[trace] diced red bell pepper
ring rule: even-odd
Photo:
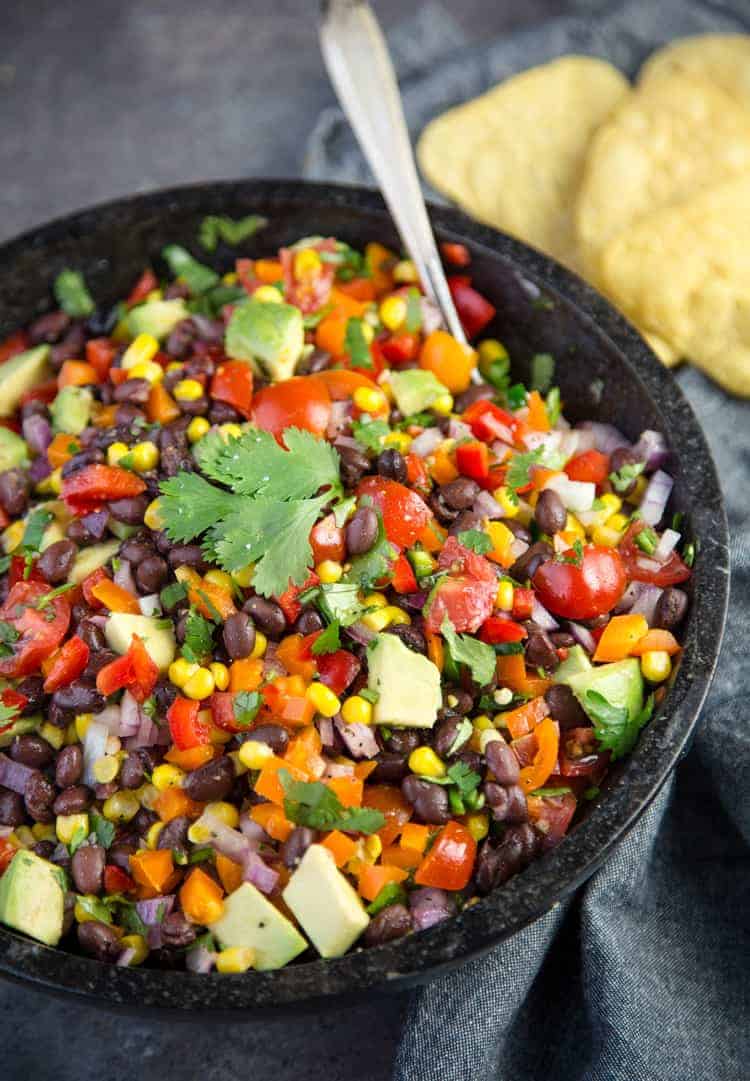
[[[126,893],[133,892],[136,887],[135,881],[121,868],[113,864],[105,865],[104,874],[104,889],[107,894],[118,893]]]
[[[19,403],[21,407],[31,401],[40,401],[49,404],[55,399],[59,390],[57,380],[58,379],[54,378],[38,384],[27,391],[22,395]]]
[[[320,578],[315,572],[311,572],[305,582],[300,586],[290,584],[289,588],[276,599],[283,611],[288,623],[291,624],[295,622],[302,610],[302,606],[298,599],[300,594],[320,583]]]
[[[418,590],[417,580],[410,562],[404,554],[400,554],[395,563],[393,569],[393,576],[391,584],[396,592],[400,594],[412,593]]]
[[[533,589],[519,587],[515,587],[513,595],[513,606],[511,614],[513,619],[521,622],[531,618],[533,609],[535,594]]]
[[[484,481],[489,475],[490,454],[485,442],[476,441],[459,444],[456,448],[456,466],[461,474],[478,482]]]
[[[12,688],[5,688],[0,694],[0,701],[6,708],[16,711],[7,723],[0,725],[0,734],[11,728],[15,722],[17,714],[21,712],[29,702],[26,696]]]
[[[229,732],[236,732],[241,730],[241,726],[237,724],[234,708],[235,693],[228,691],[221,692],[217,691],[211,696],[210,706],[213,722],[217,727]]]
[[[231,360],[224,360],[217,367],[210,386],[210,396],[215,400],[223,402],[231,406],[247,419],[250,419],[252,413],[253,373],[250,365],[243,361]]]
[[[101,381],[106,380],[118,349],[117,343],[108,338],[104,337],[90,340],[86,343],[86,361],[93,367]]]
[[[346,650],[338,650],[333,653],[320,655],[316,658],[319,677],[322,682],[337,695],[341,695],[350,685],[359,673],[362,664],[355,655]]]
[[[83,468],[63,480],[62,489],[62,497],[68,506],[76,513],[85,513],[117,500],[138,496],[146,490],[146,484],[138,475],[126,469],[102,464],[94,464]]]
[[[511,619],[498,616],[490,616],[481,626],[479,634],[482,641],[489,644],[496,644],[521,641],[528,636],[525,628]]]
[[[6,838],[0,838],[0,875],[3,874],[19,849]]]
[[[430,492],[431,485],[428,472],[424,460],[415,454],[410,453],[406,455],[407,473],[407,478],[410,486],[423,494]]]
[[[27,333],[21,330],[15,332],[3,340],[0,344],[0,364],[6,363],[6,361],[28,349],[29,342]]]
[[[69,684],[83,672],[88,662],[90,654],[90,648],[79,636],[75,635],[64,644],[47,673],[43,688],[46,693],[51,694],[60,688]]]
[[[12,556],[9,571],[9,589],[21,581],[28,581],[43,582],[45,581],[34,560],[31,564],[27,574],[27,567],[25,557],[20,556]]]
[[[381,340],[379,344],[382,354],[389,364],[397,366],[415,359],[419,353],[420,340],[418,335],[405,332],[400,332],[388,338]]]
[[[133,635],[132,641],[127,653],[107,665],[99,671],[96,682],[97,688],[101,694],[108,696],[121,689],[128,689],[132,696],[137,702],[142,703],[151,695],[158,679],[158,668],[149,655],[142,641],[137,635]]]
[[[471,261],[471,257],[467,248],[464,244],[453,242],[442,242],[439,247],[444,260],[451,265],[462,268],[467,267]]]
[[[495,316],[497,310],[489,301],[470,285],[470,279],[466,276],[448,276],[448,285],[467,338],[472,339],[479,335]]]
[[[89,606],[95,609],[99,609],[104,608],[102,604],[93,592],[94,587],[101,581],[110,577],[103,567],[99,567],[84,579],[81,586],[84,599]]]
[[[583,482],[592,482],[597,485],[602,485],[610,473],[610,460],[609,456],[593,449],[573,457],[564,467],[564,471],[571,480]]]
[[[489,401],[481,400],[472,404],[464,413],[462,418],[471,428],[476,438],[485,442],[492,442],[498,439],[509,444],[513,444],[520,425],[518,420],[510,413]]]
[[[148,295],[158,287],[158,281],[153,271],[149,267],[143,271],[126,301],[126,306],[129,308],[145,300]]]
[[[476,853],[476,841],[465,826],[455,821],[449,821],[440,832],[430,850],[417,869],[414,880],[417,885],[434,887],[454,891],[462,890],[469,882],[473,869]]]
[[[209,725],[200,717],[201,707],[199,702],[178,696],[174,700],[167,713],[167,718],[173,743],[182,751],[211,742]]]

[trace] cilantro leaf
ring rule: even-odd
[[[387,575],[398,554],[394,547],[387,540],[381,514],[376,510],[378,518],[378,531],[376,539],[369,551],[354,558],[351,562],[351,568],[343,580],[349,583],[356,583],[362,588],[368,587]]]
[[[548,353],[540,353],[533,356],[531,360],[531,370],[530,383],[531,389],[536,390],[543,394],[549,390],[554,373],[555,365],[554,357]]]
[[[355,495],[342,500],[333,507],[334,520],[337,528],[343,528],[349,516],[356,507],[357,501]]]
[[[464,547],[468,548],[481,555],[485,554],[493,549],[493,545],[488,535],[481,530],[472,529],[458,533],[457,539]]]
[[[178,245],[172,244],[162,248],[162,256],[167,263],[173,275],[183,281],[193,295],[200,295],[218,284],[220,280],[218,273],[211,268],[200,263],[184,248]]]
[[[262,697],[258,691],[247,692],[248,691],[239,692],[235,697],[233,703],[233,708],[235,720],[238,725],[243,728],[247,727],[253,722],[259,711],[263,702]]]
[[[352,366],[360,368],[372,368],[373,364],[369,345],[365,337],[363,326],[363,320],[357,317],[350,317],[347,321],[345,335],[345,351],[349,355]]]
[[[106,849],[110,847],[113,842],[116,832],[115,824],[106,819],[95,812],[91,814],[91,828],[97,839],[97,843]]]
[[[159,597],[163,609],[170,609],[177,605],[179,602],[187,597],[187,588],[184,582],[174,582],[161,590]]]
[[[407,312],[405,322],[405,328],[407,332],[413,334],[420,330],[422,326],[422,310],[421,295],[416,287],[412,287],[408,290],[407,297]]]
[[[38,610],[42,610],[46,607],[56,598],[76,587],[76,583],[66,583],[51,590],[37,599],[33,606]]]
[[[113,921],[111,906],[104,901],[93,895],[76,894],[76,904],[80,906],[87,915],[94,919],[111,925]]]
[[[192,540],[213,526],[221,519],[238,512],[238,498],[230,493],[217,488],[195,473],[183,471],[160,484],[161,497],[158,511],[164,523],[164,528],[171,540],[177,542],[186,542]],[[250,560],[245,560],[244,565]]]
[[[511,461],[506,474],[506,484],[510,489],[517,491],[527,486],[530,482],[530,470],[535,465],[541,465],[551,469],[559,469],[564,464],[565,458],[560,452],[540,446],[534,450],[527,453],[519,453],[514,455]]]
[[[390,428],[386,421],[379,419],[374,419],[365,413],[361,419],[354,419],[352,426],[352,433],[355,439],[366,449],[374,451],[380,451],[383,438],[389,434]]]
[[[357,585],[353,583],[341,581],[337,583],[323,584],[318,591],[318,606],[325,617],[330,621],[336,621],[342,626],[346,627],[357,621],[366,610],[359,602]]]
[[[582,543],[580,539],[576,539],[572,547],[565,551],[558,553],[553,561],[561,563],[569,564],[580,567],[582,565],[584,552]]]
[[[326,628],[316,639],[311,648],[311,653],[316,656],[324,654],[334,653],[341,647],[340,634],[340,625],[338,621],[332,621]]]
[[[13,653],[12,644],[17,641],[20,636],[18,631],[12,624],[6,621],[0,621],[0,657],[11,656]],[[0,723],[2,723],[2,710],[8,708],[0,704]],[[13,712],[7,716],[12,716]]]
[[[452,658],[456,664],[464,664],[470,669],[473,680],[480,686],[484,686],[490,682],[495,674],[496,660],[495,653],[492,646],[482,642],[470,635],[456,633],[452,623],[446,615],[440,629]]]
[[[281,769],[278,775],[285,792],[284,808],[287,818],[296,824],[316,829],[339,830],[369,834],[374,833],[384,825],[385,819],[381,812],[372,808],[343,807],[333,790],[321,782],[302,782],[293,780],[287,769]]]
[[[622,757],[629,752],[636,743],[639,732],[652,716],[654,707],[654,694],[650,695],[644,706],[632,720],[626,706],[615,706],[599,691],[588,689],[584,694],[582,704],[593,723],[597,739],[601,750],[611,750],[613,760]]]
[[[41,543],[46,529],[53,519],[51,512],[42,507],[35,510],[28,516],[20,549],[28,555],[35,555],[39,552]]]
[[[211,655],[213,648],[213,636],[211,623],[192,607],[188,614],[185,627],[185,638],[181,650],[183,656],[191,663],[200,664],[203,660]]]
[[[197,457],[202,470],[217,480],[231,487],[237,494],[283,500],[303,499],[314,495],[324,486],[340,491],[339,460],[337,452],[330,444],[301,429],[289,428],[284,431],[285,450],[269,432],[250,428],[238,438],[231,438],[219,448],[214,441],[207,443],[209,436],[200,441]]]
[[[472,723],[468,718],[463,717],[457,726],[454,738],[448,751],[449,757],[457,753],[471,737],[473,732],[473,727]]]
[[[615,491],[619,493],[624,493],[629,489],[633,481],[642,474],[645,467],[645,462],[636,462],[632,463],[625,463],[619,471],[614,471],[610,473],[608,478]]]
[[[79,849],[88,836],[88,831],[82,824],[75,829],[68,846],[69,852],[71,856]]]
[[[459,761],[448,768],[447,776],[453,784],[455,784],[462,798],[467,797],[476,790],[481,782],[481,776],[473,770],[466,762]]]
[[[123,903],[120,907],[118,915],[118,923],[126,929],[131,934],[137,934],[147,938],[148,932],[148,928],[138,913],[134,903]]]
[[[210,215],[204,218],[199,229],[199,242],[206,251],[211,252],[215,251],[220,240],[229,246],[234,246],[251,237],[258,231],[268,225],[268,219],[258,215],[253,214],[237,219],[224,215]]]
[[[86,318],[93,314],[96,306],[87,288],[82,273],[69,269],[65,269],[59,273],[54,282],[53,289],[57,302],[65,313],[74,318]]]

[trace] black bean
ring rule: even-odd
[[[9,517],[17,518],[24,514],[28,505],[28,480],[24,471],[20,469],[8,469],[0,474],[0,505]]]
[[[251,597],[244,605],[243,609],[246,613],[250,614],[256,626],[271,639],[278,639],[286,632],[286,618],[280,605],[273,601],[259,596]]]
[[[147,594],[158,593],[165,582],[168,574],[167,562],[161,557],[154,554],[137,565],[135,573],[136,584],[140,592]]]
[[[539,630],[530,632],[525,644],[525,655],[527,664],[533,668],[542,668],[549,672],[556,668],[559,660],[557,653],[546,632]]]
[[[160,832],[157,843],[157,848],[173,850],[182,853],[187,851],[188,832],[190,825],[190,819],[186,816],[177,816],[169,821]]]
[[[407,479],[407,469],[406,462],[402,454],[394,448],[387,448],[378,455],[376,462],[377,473],[381,476],[398,482],[404,484]]]
[[[461,511],[470,508],[476,499],[480,491],[479,485],[475,481],[465,477],[459,477],[441,486],[439,490],[443,500],[451,509]]]
[[[200,545],[194,544],[182,544],[173,546],[169,552],[168,559],[169,565],[174,569],[181,566],[189,566],[202,573],[207,569],[208,565],[204,557]]]
[[[8,753],[12,759],[34,769],[42,769],[52,762],[55,752],[51,745],[39,735],[33,734],[15,736]]]
[[[90,651],[95,652],[106,648],[106,639],[103,630],[89,619],[84,619],[78,623],[77,632],[78,636],[89,646]]]
[[[153,693],[157,708],[160,714],[165,715],[177,696],[177,690],[174,684],[167,678],[162,676],[158,680]],[[141,749],[142,756],[147,749]]]
[[[146,423],[146,419],[143,411],[136,406],[128,403],[121,403],[116,406],[115,417],[115,422],[119,429],[118,433],[118,441],[130,442],[132,437],[133,425],[137,423],[141,425]]]
[[[84,894],[98,894],[102,888],[105,864],[106,860],[105,849],[98,844],[80,846],[73,855],[71,862],[71,873],[77,892]]]
[[[94,796],[96,800],[104,801],[117,792],[119,786],[117,780],[104,783],[98,783],[94,785]]]
[[[530,544],[532,539],[529,530],[520,523],[513,519],[509,518],[503,518],[499,520],[512,532],[515,538],[522,541],[527,544]]]
[[[664,589],[656,605],[654,622],[656,627],[672,630],[682,622],[688,606],[688,598],[684,591],[673,587]]]
[[[439,721],[434,731],[433,742],[433,747],[440,758],[447,758],[457,754],[471,736],[471,731],[463,732],[459,739],[459,733],[462,723],[462,717],[454,714]]]
[[[313,607],[307,607],[301,612],[294,625],[294,632],[303,636],[309,635],[324,628],[324,621],[318,612]]]
[[[196,932],[193,926],[181,912],[170,912],[163,920],[160,927],[162,942],[169,947],[183,949],[192,944],[196,936]]]
[[[25,820],[25,814],[23,801],[20,795],[14,791],[0,786],[0,824],[7,826],[14,827],[22,825]]]
[[[505,821],[511,823],[519,823],[526,822],[528,818],[528,810],[525,791],[518,785],[511,785],[506,788],[509,801],[505,816]]]
[[[121,786],[126,789],[134,789],[139,787],[143,782],[145,773],[142,760],[137,751],[131,751],[124,760],[121,767],[119,777]]]
[[[370,947],[381,945],[401,938],[412,930],[412,919],[409,911],[404,904],[393,904],[383,909],[372,918],[366,930],[362,940],[364,945]]]
[[[144,494],[112,501],[109,505],[109,512],[116,521],[128,525],[139,525],[143,524],[143,518],[149,503],[148,497]]]
[[[569,686],[562,684],[554,684],[545,691],[545,699],[552,718],[558,722],[561,728],[565,730],[580,727],[585,727],[590,724],[589,720]]]
[[[231,758],[226,754],[202,766],[188,774],[183,785],[185,793],[192,799],[199,802],[204,802],[222,800],[231,790],[235,777],[234,765]]]
[[[49,357],[49,362],[54,371],[59,371],[64,361],[78,357],[83,353],[85,341],[85,333],[82,324],[74,324],[60,342],[52,348]]]
[[[456,758],[467,765],[473,772],[482,773],[483,763],[482,755],[477,752],[467,749],[463,749]]]
[[[209,406],[208,398],[204,395],[194,400],[178,400],[176,403],[182,414],[190,417],[199,416],[203,416],[207,413]]]
[[[185,417],[181,417],[176,420],[163,427],[160,431],[158,437],[158,445],[162,451],[166,450],[168,447],[173,446],[184,452],[189,453],[189,441],[187,435],[187,430],[190,423],[190,419]]]
[[[24,800],[27,812],[37,822],[48,823],[54,820],[52,805],[55,798],[55,788],[51,781],[40,772],[34,772],[27,781],[24,793]]]
[[[372,507],[366,506],[358,509],[346,527],[346,545],[349,554],[353,556],[365,553],[371,549],[377,538],[378,528],[378,516]]]
[[[151,538],[148,533],[142,531],[124,540],[121,545],[118,554],[119,558],[127,561],[136,566],[145,560],[154,555],[154,546]]]
[[[426,641],[423,633],[416,626],[405,624],[394,624],[385,628],[386,632],[397,636],[408,648],[417,653],[426,654],[427,650]]]
[[[93,543],[96,539],[89,530],[81,519],[75,519],[68,524],[67,533],[68,539],[72,541],[79,546],[85,546]]]
[[[323,350],[318,349],[314,349],[304,362],[304,372],[311,374],[326,370],[331,364],[333,358],[331,354]],[[300,368],[296,369],[299,373]]]
[[[159,819],[156,813],[144,807],[141,807],[129,824],[129,829],[138,837],[145,837],[151,827]]]
[[[398,784],[406,777],[409,772],[407,755],[398,752],[383,750],[375,757],[376,768],[372,771],[371,778],[376,783]]]
[[[530,546],[514,563],[508,572],[512,578],[519,582],[532,578],[539,566],[553,556],[553,550],[547,542],[539,541]]]
[[[245,612],[237,612],[228,617],[223,625],[222,638],[229,657],[233,660],[240,660],[249,657],[253,650],[256,637],[255,628],[252,618]]]
[[[421,779],[411,774],[403,780],[401,790],[406,800],[412,804],[417,819],[424,823],[431,824],[445,824],[450,817],[449,803],[447,793],[443,787]]]
[[[238,412],[227,403],[219,401],[213,401],[209,409],[208,418],[211,424],[216,425],[220,425],[226,423],[236,423],[241,422],[245,419]]]
[[[32,346],[45,343],[50,344],[58,341],[71,324],[71,318],[63,310],[51,312],[39,317],[31,323],[28,329],[29,339]]]
[[[52,703],[62,715],[66,716],[69,720],[79,713],[97,713],[102,711],[106,704],[105,698],[94,687],[78,679],[54,692],[52,696]],[[94,656],[98,658],[106,656],[106,652]]]
[[[534,513],[535,520],[541,532],[551,536],[564,528],[567,520],[567,514],[566,509],[559,495],[551,489],[544,489],[539,495]]]
[[[105,648],[90,655],[88,662],[81,677],[84,683],[93,684],[100,670],[117,658],[117,654],[107,648]]]
[[[396,729],[391,731],[390,735],[386,742],[388,750],[408,756],[420,743],[419,735],[412,729]]]
[[[483,522],[483,516],[471,510],[466,510],[459,514],[458,518],[449,526],[449,534],[456,536],[462,532],[475,529],[481,529]]]
[[[280,851],[281,857],[286,867],[291,869],[297,866],[307,850],[316,840],[316,832],[310,828],[297,826],[294,829],[282,846]]]
[[[183,471],[194,471],[195,463],[187,450],[182,450],[178,447],[174,445],[170,445],[162,451],[160,462],[160,467],[163,474],[167,477],[172,477]]]
[[[54,852],[56,846],[50,841],[40,841],[33,845],[31,850],[42,859],[50,860]]]
[[[83,951],[94,956],[99,960],[105,962],[114,962],[121,952],[120,939],[112,927],[103,922],[95,920],[88,920],[82,923],[78,924],[77,931],[78,942]]]
[[[485,383],[472,385],[455,399],[454,409],[458,413],[463,413],[474,403],[481,400],[490,400],[494,398],[497,392],[492,385]]]
[[[341,463],[340,473],[343,484],[348,489],[355,488],[364,475],[370,471],[370,461],[363,452],[355,448],[341,447],[339,453]]]
[[[443,695],[444,703],[444,708],[451,712],[450,713],[464,716],[471,712],[474,702],[473,696],[467,691],[455,688],[446,688]]]
[[[85,467],[92,464],[99,464],[104,462],[104,455],[102,451],[96,448],[85,450],[74,455],[63,464],[61,471],[62,478],[65,478]]]
[[[175,359],[181,359],[186,356],[196,335],[196,329],[191,317],[178,322],[168,336],[164,347],[166,352]]]
[[[28,716],[40,710],[44,704],[46,696],[43,687],[44,681],[44,677],[40,676],[28,676],[22,680],[17,686],[17,691],[26,697],[27,701],[25,705],[20,708],[20,716]]]
[[[449,526],[458,519],[460,512],[449,506],[445,500],[441,491],[437,489],[430,494],[428,500],[428,504],[440,523],[445,526]]]
[[[498,821],[503,821],[507,812],[509,801],[508,790],[502,785],[492,781],[486,781],[483,786],[483,791],[486,802],[492,811],[494,818]]]
[[[148,401],[151,385],[148,380],[141,378],[129,378],[120,384],[115,388],[113,396],[116,403],[132,403],[143,405]]]
[[[514,751],[502,738],[488,743],[485,750],[485,757],[488,765],[499,784],[504,785],[516,784],[520,774],[520,768],[518,760]]]
[[[566,632],[556,631],[558,632],[549,632],[549,638],[556,649],[564,648],[568,649],[573,647],[576,644],[575,639],[572,635]]]
[[[126,871],[130,871],[130,857],[136,853],[136,843],[126,839],[115,842],[108,850],[107,855],[108,862],[117,866]]]
[[[81,777],[83,770],[83,756],[81,744],[71,744],[61,749],[58,754],[55,766],[55,784],[63,790],[77,784]]]
[[[56,798],[53,805],[53,810],[56,815],[64,815],[77,814],[87,810],[90,806],[92,801],[92,791],[85,785],[73,785],[64,789]]]
[[[477,893],[484,895],[490,893],[494,886],[498,861],[495,846],[487,839],[481,843],[478,850],[474,873]]]
[[[258,741],[266,744],[271,747],[275,754],[278,756],[282,755],[286,749],[289,741],[289,735],[287,730],[280,725],[266,724],[254,728],[250,733],[248,738],[254,741]]]
[[[56,585],[67,580],[68,575],[77,554],[77,549],[75,544],[69,540],[63,539],[48,546],[37,561],[37,568],[42,575],[49,584]]]

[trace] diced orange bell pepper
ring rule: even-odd
[[[425,633],[428,657],[441,673],[444,666],[444,648],[441,636],[437,633],[426,631]]]
[[[214,747],[210,744],[201,744],[187,749],[181,749],[173,745],[165,755],[166,760],[189,772],[199,768],[211,761],[214,755]]]
[[[386,885],[392,883],[402,883],[408,876],[407,871],[392,865],[387,866],[383,865],[367,864],[360,873],[358,883],[360,895],[367,901],[374,901],[382,888]]]
[[[201,814],[202,806],[190,799],[182,788],[176,787],[170,787],[159,793],[154,802],[154,809],[162,822],[168,822],[175,818],[183,816],[196,818]]]
[[[385,816],[385,824],[378,832],[381,841],[384,846],[390,845],[399,835],[403,827],[411,818],[413,811],[412,807],[404,798],[399,788],[389,785],[368,784],[365,788],[362,799],[363,805],[380,811]]]
[[[117,409],[117,405],[109,405],[105,406],[101,406],[95,410],[94,417],[94,426],[101,428],[106,428],[114,426]]]
[[[595,662],[614,662],[624,659],[632,652],[633,648],[648,632],[648,622],[644,616],[638,613],[613,616],[605,627],[598,641],[593,658]]]
[[[667,630],[655,628],[650,630],[631,647],[630,655],[639,656],[646,652],[653,651],[661,651],[666,652],[671,656],[679,652],[681,647],[672,633]]]
[[[336,314],[330,314],[319,323],[315,331],[315,343],[318,349],[329,353],[336,358],[341,357],[345,352],[346,331],[348,319]]]
[[[425,338],[420,352],[419,363],[422,369],[432,371],[439,381],[452,393],[462,393],[469,387],[472,373],[477,363],[477,354],[471,347],[464,345],[444,330],[435,330]]]
[[[355,764],[354,769],[354,775],[364,782],[370,774],[377,768],[377,762],[373,760],[361,761]]]
[[[185,915],[194,922],[203,925],[208,925],[214,922],[221,916],[223,909],[223,890],[212,878],[196,866],[188,875],[179,892],[179,897],[182,909]]]
[[[177,419],[180,415],[180,411],[174,400],[161,382],[152,384],[146,406],[146,412],[150,422],[165,425]]]
[[[157,896],[169,892],[178,879],[178,872],[175,871],[171,849],[156,849],[140,851],[131,856],[129,861],[131,875],[140,888],[139,892],[141,896],[145,898]]]
[[[254,805],[251,809],[250,813],[252,820],[262,827],[271,838],[282,843],[287,840],[294,828],[293,824],[286,817],[282,808],[271,802]]]
[[[74,386],[79,387],[97,384],[100,378],[92,365],[82,361],[74,360],[66,360],[63,364],[58,375],[58,387],[62,389],[67,386]]]
[[[286,668],[289,673],[300,675],[307,683],[313,679],[315,672],[315,664],[306,654],[307,650],[303,648],[303,636],[299,634],[291,634],[282,639],[277,647],[276,654],[281,664]]]
[[[242,660],[234,661],[230,666],[230,681],[229,688],[231,692],[250,691],[256,690],[261,686],[263,675],[263,661],[259,658],[247,658]]]
[[[527,397],[528,419],[528,425],[533,429],[538,431],[547,432],[550,430],[550,423],[545,403],[538,390],[532,390]]]
[[[424,529],[418,539],[424,548],[429,552],[437,552],[443,547],[446,537],[446,531],[439,526],[436,521],[431,521]]]
[[[243,869],[239,864],[225,856],[221,853],[217,852],[215,856],[215,865],[219,878],[224,889],[227,894],[231,894],[242,884],[243,878]]]
[[[528,733],[550,713],[549,708],[544,696],[538,696],[519,707],[502,715],[502,719],[512,738],[516,739]]]
[[[446,484],[455,479],[458,475],[458,471],[449,453],[442,448],[438,448],[435,452],[429,467],[430,474],[438,485]]]
[[[312,775],[314,771],[313,767],[320,764],[316,761],[319,757],[322,747],[321,736],[313,724],[301,731],[299,735],[291,740],[284,754],[284,759],[301,770]]]
[[[519,783],[527,794],[544,785],[554,769],[557,762],[559,747],[559,728],[556,722],[550,717],[545,717],[534,730],[538,749],[531,764],[521,770]]]
[[[401,846],[400,844],[393,844],[383,848],[381,855],[381,861],[383,865],[399,867],[407,871],[414,869],[419,866],[422,860],[422,854],[419,850]]]
[[[397,261],[396,255],[389,249],[378,242],[369,242],[365,248],[365,261],[375,290],[378,295],[392,289],[394,283],[392,270]]]
[[[230,593],[226,590],[212,582],[206,582],[194,569],[184,565],[178,568],[177,578],[187,586],[189,600],[207,619],[215,618],[217,611],[222,620],[226,620],[230,616],[237,612]]]
[[[112,612],[132,614],[141,614],[139,602],[134,595],[111,580],[103,578],[91,588],[91,592],[96,599]]]
[[[476,854],[476,841],[464,825],[455,821],[449,821],[443,828],[417,870],[413,880],[419,885],[435,887],[454,891],[463,889],[470,879]]]
[[[256,259],[253,264],[253,273],[255,277],[265,284],[272,284],[280,281],[283,277],[283,271],[281,263],[277,260],[273,259]]]
[[[416,823],[407,822],[402,828],[399,842],[401,846],[423,853],[427,845],[431,831],[429,826]]]
[[[496,669],[499,686],[508,688],[516,693],[535,697],[544,694],[551,684],[551,680],[528,675],[523,653],[498,656]]]
[[[530,471],[530,488],[539,493],[547,484],[552,478],[565,475],[561,471],[550,469],[540,465],[533,465]]]
[[[336,795],[343,807],[358,807],[362,805],[364,783],[359,778],[352,776],[330,777],[325,783]]]
[[[357,849],[357,842],[337,829],[328,833],[320,843],[332,853],[337,867],[341,868],[353,858]]]
[[[278,774],[281,769],[286,769],[293,779],[304,781],[309,779],[306,773],[294,765],[280,758],[274,757],[266,762],[261,770],[254,787],[254,791],[265,799],[280,807],[284,806],[285,793]]]
[[[494,562],[505,568],[510,567],[516,559],[512,551],[512,546],[515,539],[514,535],[508,527],[501,521],[489,521],[485,528],[493,545],[493,550],[487,553],[487,557]]]
[[[362,302],[368,302],[376,299],[376,292],[374,284],[370,278],[362,277],[356,277],[348,282],[337,282],[336,288],[336,292]]]
[[[53,469],[57,469],[67,462],[79,450],[79,444],[75,437],[66,433],[59,433],[52,440],[47,449],[47,457],[50,464]]]

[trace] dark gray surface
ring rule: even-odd
[[[205,178],[250,175],[297,175],[301,170],[306,138],[321,109],[334,100],[319,59],[315,33],[315,0],[213,0],[209,5],[190,0],[83,0],[60,4],[58,0],[4,0],[0,46],[0,239],[76,207],[135,191]],[[140,1079],[235,1078],[266,1074],[287,1081],[381,1081],[388,1076],[402,1016],[398,1000],[376,1000],[371,1008],[343,1009],[297,1019],[197,1029],[168,1022],[149,1024],[61,1003],[10,985],[0,986],[0,1034],[3,1038],[3,1081],[32,1077],[39,1081],[97,1081],[135,1075]],[[471,41],[567,9],[559,0],[493,0],[462,0],[450,10]],[[420,7],[400,0],[379,0],[375,5],[387,29]]]

